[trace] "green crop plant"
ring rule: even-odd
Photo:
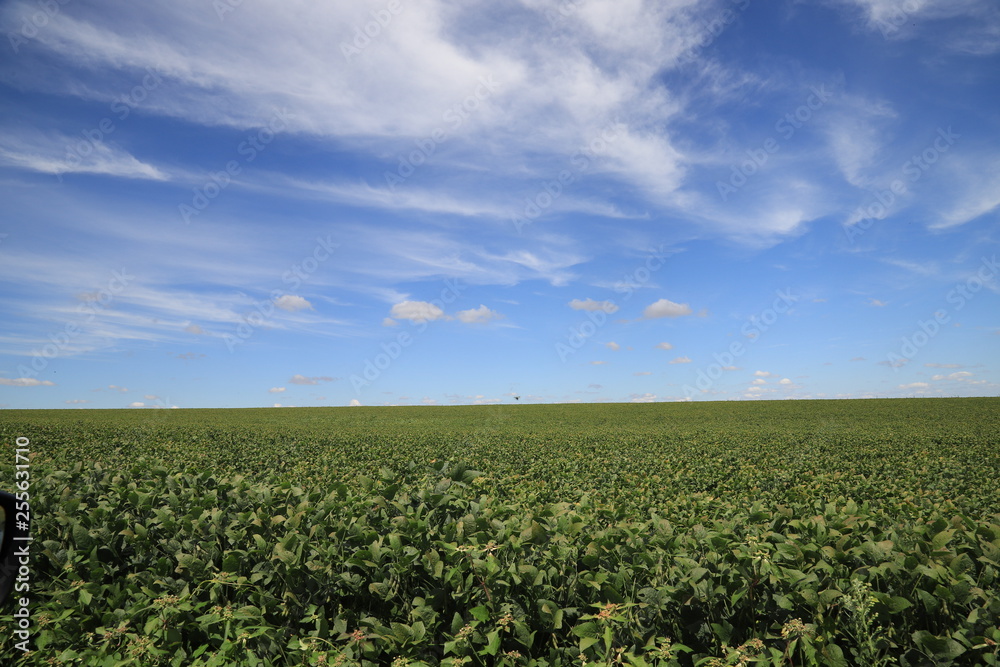
[[[732,403],[136,411],[0,411],[0,434],[6,440],[32,438],[31,653],[23,654],[9,641],[16,624],[9,605],[0,611],[0,665],[219,666],[351,665],[692,666],[720,665],[833,666],[893,664],[905,667],[1000,664],[1000,402],[996,398]],[[13,458],[0,462],[0,488],[14,479]]]

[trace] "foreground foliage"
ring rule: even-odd
[[[431,408],[0,412],[4,442],[24,435],[32,440],[33,558],[32,604],[34,652],[24,657],[9,644],[14,618],[0,615],[2,664],[169,665],[595,665],[1000,665],[1000,446],[1000,401],[994,399],[918,400]],[[13,480],[12,466],[3,461],[0,479]]]

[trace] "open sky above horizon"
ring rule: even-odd
[[[991,0],[675,0],[361,1],[345,3],[182,0],[149,3],[15,0],[0,7],[0,197],[0,408],[228,407],[539,402],[651,401],[919,396],[996,396],[1000,382],[1000,5]]]

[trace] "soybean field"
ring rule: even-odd
[[[0,410],[0,429],[7,454],[0,461],[0,489],[14,488],[16,439],[30,439],[31,564],[29,653],[16,648],[13,599],[0,608],[0,663],[7,665],[161,665],[165,666],[418,665],[685,665],[999,665],[1000,650],[1000,398],[819,401],[174,410]]]

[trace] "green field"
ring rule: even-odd
[[[0,616],[0,663],[35,665],[630,665],[1000,665],[1000,399],[949,399],[227,410],[0,411],[0,430],[7,453],[0,462],[0,488],[14,489],[14,438],[30,438],[33,552],[31,592],[33,654],[15,649],[10,600]]]

